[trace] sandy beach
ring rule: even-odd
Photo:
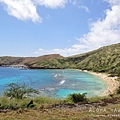
[[[87,71],[86,70],[83,72],[87,72],[91,74],[95,75],[99,77],[104,81],[105,81],[107,86],[107,90],[101,93],[100,96],[106,96],[115,92],[115,91],[119,86],[120,84],[118,80],[117,82],[117,78],[119,77],[107,77],[110,75],[103,73],[99,73]]]

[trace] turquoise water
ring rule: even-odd
[[[46,69],[34,70],[23,70],[16,68],[10,68],[0,67],[0,93],[2,96],[5,89],[6,89],[5,85],[14,82],[20,84],[26,84],[30,87],[36,88],[36,89],[40,91],[40,95],[42,96],[46,96],[56,98],[62,98],[67,97],[68,94],[75,93],[82,93],[86,92],[88,97],[92,96],[96,96],[100,95],[101,92],[107,89],[107,87],[104,81],[103,81],[98,77],[82,71],[76,70],[59,70],[57,69],[53,70],[49,69],[45,70]]]

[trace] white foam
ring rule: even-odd
[[[60,77],[62,76],[59,74],[55,74],[54,76],[55,78]]]
[[[58,84],[61,85],[65,83],[65,80],[63,80]]]
[[[47,87],[47,88],[45,89],[50,91],[55,89],[53,88]]]

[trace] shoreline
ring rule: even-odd
[[[114,76],[116,77],[111,77],[107,76],[110,74],[102,73],[98,73],[85,70],[83,71],[86,72],[96,76],[100,77],[102,81],[103,80],[106,84],[107,88],[107,90],[103,92],[98,96],[107,96],[114,93],[117,88],[119,87],[120,83],[118,80],[117,82],[117,78],[119,77]]]

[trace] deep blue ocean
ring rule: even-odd
[[[34,88],[40,91],[40,95],[42,96],[46,96],[56,98],[62,98],[67,97],[68,94],[75,93],[82,93],[86,92],[88,97],[97,96],[107,89],[107,87],[104,81],[103,81],[98,77],[82,71],[76,70],[61,70],[57,69],[53,70],[49,69],[31,70],[24,70],[16,68],[0,67],[0,95],[3,95],[4,91],[6,88],[5,86],[10,83],[15,82],[13,83],[24,84],[24,83],[30,87]]]

